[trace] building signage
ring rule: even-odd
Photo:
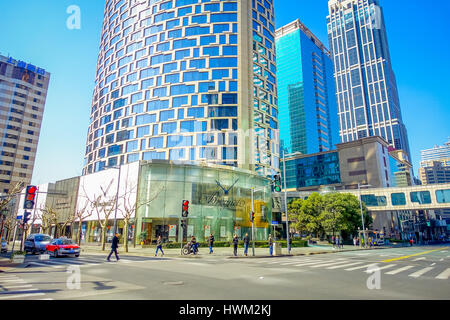
[[[208,195],[205,195],[204,198],[207,204],[213,206],[218,206],[228,208],[230,209],[243,208],[245,207],[245,202],[243,199],[239,200],[227,200],[222,197],[221,198],[220,192],[216,192],[216,193]]]
[[[19,60],[16,60],[11,57],[10,56],[7,62],[21,68],[26,69],[31,72],[41,75],[45,76],[45,69],[39,68],[31,64],[28,64],[23,61]]]

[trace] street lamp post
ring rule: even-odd
[[[289,223],[288,209],[287,204],[287,194],[286,175],[285,157],[285,153],[283,149],[283,166],[284,186],[284,199],[285,209],[286,219],[286,223],[287,243],[288,253],[289,255],[291,251],[290,242]]]
[[[364,240],[364,244],[365,246],[367,245],[366,236],[366,231],[364,223],[364,219],[363,212],[362,202],[361,187],[371,187],[371,185],[362,185],[358,183],[358,188],[360,204],[361,215],[362,223],[362,227]]]

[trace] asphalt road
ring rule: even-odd
[[[39,299],[56,300],[90,299],[113,300],[186,300],[298,300],[307,299],[322,300],[333,299],[344,300],[411,299],[415,300],[438,299],[450,300],[450,248],[443,246],[418,247],[349,252],[290,257],[228,259],[224,257],[204,256],[196,258],[170,258],[124,257],[119,261],[106,262],[104,255],[83,255],[79,258],[51,258],[47,260],[39,260],[39,256],[27,256],[26,267],[0,273],[0,300],[35,300]]]

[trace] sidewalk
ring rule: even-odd
[[[203,258],[218,257],[235,259],[236,258],[265,258],[270,257],[269,252],[269,248],[255,248],[255,257],[252,256],[252,249],[250,246],[248,253],[248,257],[243,256],[244,248],[238,248],[238,257],[233,257],[233,247],[226,247],[224,248],[214,248],[214,253],[210,255],[209,252],[209,248],[199,248],[199,254],[196,256],[191,255],[185,256],[181,256],[181,248],[171,249],[163,248],[166,257],[182,257]],[[292,248],[290,256],[295,256],[332,253],[350,251],[370,250],[379,249],[384,249],[387,247],[375,247],[371,249],[360,249],[359,247],[345,246],[344,249],[335,249],[330,245],[315,245],[310,247],[298,248]],[[142,256],[151,257],[155,255],[156,248],[141,248],[139,245],[134,248],[130,245],[128,254],[125,252],[123,246],[119,246],[119,255],[124,256]],[[92,254],[101,254],[108,255],[110,251],[110,244],[107,244],[103,252],[100,245],[81,245],[81,253]],[[289,256],[287,248],[282,248],[282,254],[279,256]],[[162,256],[160,252],[158,256]]]

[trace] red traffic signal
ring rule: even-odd
[[[183,200],[182,205],[182,215],[183,217],[187,217],[189,213],[188,210],[189,212],[189,201],[185,200]]]
[[[35,186],[27,186],[26,191],[24,205],[24,209],[28,209],[29,210],[34,208],[36,195],[37,191],[37,187]]]

